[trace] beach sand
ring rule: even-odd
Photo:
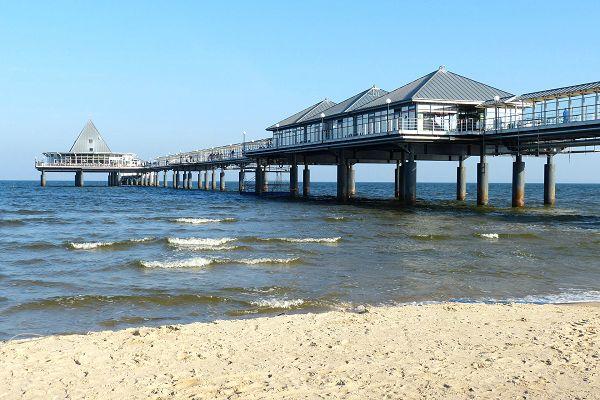
[[[600,399],[600,307],[593,304],[563,305],[495,305],[446,303],[442,304],[371,308],[365,313],[336,311],[317,314],[301,314],[251,319],[90,333],[86,335],[65,335],[0,343],[0,399],[31,398],[112,399],[155,398],[209,399],[214,398],[247,399],[345,398],[360,399],[400,398],[409,399]]]

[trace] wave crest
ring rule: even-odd
[[[111,246],[115,243],[113,242],[90,242],[78,243],[70,242],[69,245],[72,249],[79,250],[87,250]]]
[[[301,299],[291,299],[293,300],[285,299],[281,299],[273,298],[271,299],[262,299],[257,301],[253,301],[252,304],[259,307],[264,308],[272,308],[287,309],[299,307],[305,303],[305,300]]]
[[[212,247],[219,247],[236,240],[236,238],[223,238],[219,239],[203,238],[168,238],[167,241],[170,244],[177,246],[189,246]]]
[[[173,221],[177,223],[187,224],[191,224],[195,225],[198,224],[221,223],[230,222],[234,222],[237,220],[234,218],[210,219],[211,218],[177,218]]]
[[[199,257],[190,259],[169,261],[140,261],[140,265],[146,268],[162,268],[167,269],[190,268],[195,268],[204,267],[213,264],[216,260],[207,258]]]

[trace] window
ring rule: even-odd
[[[89,148],[89,151],[92,152],[93,152],[94,149],[93,148]]]
[[[88,139],[89,144],[92,144],[93,143],[93,139],[89,138],[91,139]]]

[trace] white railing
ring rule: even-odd
[[[207,163],[216,163],[241,161],[246,159],[245,152],[265,148],[270,148],[272,139],[268,138],[259,140],[248,142],[234,144],[212,148],[180,153],[172,155],[159,157],[150,164],[154,167],[164,167],[172,165]]]
[[[71,161],[59,161],[55,160],[39,161],[35,160],[35,167],[54,167],[77,168],[138,168],[142,167],[147,164],[139,160],[131,162],[111,162],[107,163],[101,162],[93,162]]]
[[[486,132],[499,132],[513,130],[523,130],[534,129],[542,127],[564,125],[570,125],[600,120],[599,105],[585,105],[587,106],[567,107],[561,107],[543,110],[527,110],[518,115],[490,116],[485,119],[482,130]]]
[[[292,131],[279,131],[274,132],[273,140],[271,144],[273,148],[279,148],[293,146],[315,144],[372,137],[392,135],[413,135],[417,134],[430,135],[446,134],[451,131],[456,131],[456,127],[451,127],[448,120],[442,119],[438,121],[434,119],[412,117],[414,118],[391,118],[387,120],[373,121],[366,123],[348,127],[337,127],[321,129],[312,132]],[[478,128],[478,120],[467,121],[459,120],[461,130]]]

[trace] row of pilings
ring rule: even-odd
[[[411,153],[403,151],[400,160],[396,160],[394,197],[404,204],[413,205],[417,203],[417,162]],[[226,191],[225,172],[222,168],[217,179],[217,170],[213,169],[198,171],[173,169],[171,183],[173,188],[190,189],[194,187],[194,174],[198,189]],[[126,185],[131,186],[168,187],[168,170],[154,170],[132,175],[123,175],[119,172],[108,172],[108,186],[117,186]],[[354,162],[341,152],[338,157],[337,168],[337,199],[341,202],[349,202],[356,194]],[[525,163],[521,154],[516,154],[512,167],[512,207],[525,207]],[[486,155],[481,155],[477,164],[477,206],[485,206],[489,205],[489,168]],[[548,153],[544,171],[544,205],[554,205],[556,200],[556,185],[554,156]],[[269,162],[259,159],[255,169],[255,193],[260,195],[267,192],[269,187],[267,177]],[[456,181],[456,200],[465,202],[467,195],[465,157],[459,157]],[[299,165],[294,156],[290,164],[290,183],[289,192],[292,197],[299,197]],[[309,164],[304,163],[302,197],[310,196],[310,173]],[[238,192],[246,191],[245,182],[246,171],[243,166],[239,171]],[[75,171],[75,186],[80,187],[84,186],[83,171]],[[46,186],[46,172],[41,170],[40,183],[42,187]]]

